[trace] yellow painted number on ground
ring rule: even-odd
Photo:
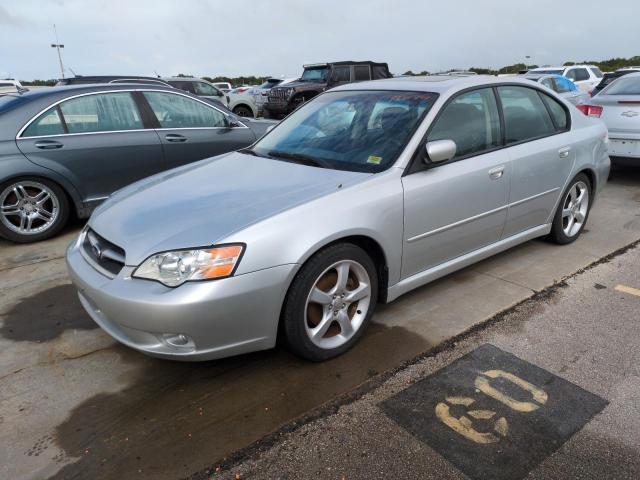
[[[475,381],[476,388],[486,395],[499,401],[514,410],[520,412],[531,412],[539,408],[540,406],[545,404],[548,398],[547,393],[530,383],[508,372],[501,370],[489,370],[482,373],[483,376],[478,376]],[[536,403],[518,401],[490,385],[490,380],[485,377],[492,379],[503,378],[513,383],[522,389],[530,393],[533,399]]]

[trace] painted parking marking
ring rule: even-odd
[[[435,373],[381,403],[380,408],[399,425],[439,453],[473,480],[493,479],[497,480],[522,478],[564,443],[607,405],[607,401],[553,374],[489,344],[485,344]]]
[[[613,288],[618,291],[619,291],[633,295],[640,297],[640,289],[638,289],[620,284]]]

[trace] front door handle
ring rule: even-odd
[[[48,140],[44,140],[42,141],[38,141],[35,143],[35,147],[39,149],[58,149],[63,147],[63,144],[59,142],[55,141]]]
[[[178,143],[185,142],[187,141],[187,137],[177,134],[167,134],[166,136],[165,134],[165,139],[169,142],[174,142]]]
[[[489,176],[492,180],[496,180],[502,177],[504,173],[504,166],[499,166],[492,169],[488,172]]]
[[[565,148],[561,148],[558,152],[558,156],[561,158],[565,158],[568,157],[571,149],[570,147],[563,147]]]

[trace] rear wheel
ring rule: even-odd
[[[295,278],[288,294],[283,311],[283,331],[289,348],[297,354],[309,360],[322,361],[344,353],[360,338],[375,308],[378,288],[377,273],[374,263],[364,250],[352,244],[344,243],[331,246],[317,253],[305,264]]]
[[[579,236],[586,224],[591,204],[591,184],[586,174],[580,173],[571,182],[563,194],[561,201],[555,214],[549,238],[556,243],[561,244],[567,244],[576,240]]]
[[[56,184],[45,179],[23,178],[24,179],[13,180],[0,185],[0,235],[11,241],[22,243],[29,243],[45,239],[57,234],[65,224],[69,215],[69,202],[63,190]]]

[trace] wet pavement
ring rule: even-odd
[[[464,336],[454,345],[410,365],[388,378],[385,382],[353,402],[282,435],[273,442],[248,453],[238,462],[216,466],[191,478],[196,479],[285,479],[302,478],[363,480],[372,478],[506,480],[530,479],[637,480],[640,476],[640,353],[638,349],[640,300],[640,245],[599,264],[526,301],[477,332]]]
[[[640,240],[640,171],[636,169],[615,170],[612,180],[592,212],[587,231],[575,244],[562,248],[542,241],[533,241],[444,278],[379,308],[371,327],[355,349],[341,357],[322,364],[305,363],[281,348],[213,362],[183,364],[149,358],[116,344],[84,314],[67,278],[62,254],[80,226],[71,226],[63,236],[36,245],[14,245],[0,241],[0,445],[0,478],[125,478],[136,472],[136,478],[180,478],[206,468],[284,426],[303,419],[337,397],[348,395],[381,373],[393,369],[628,244]]]

